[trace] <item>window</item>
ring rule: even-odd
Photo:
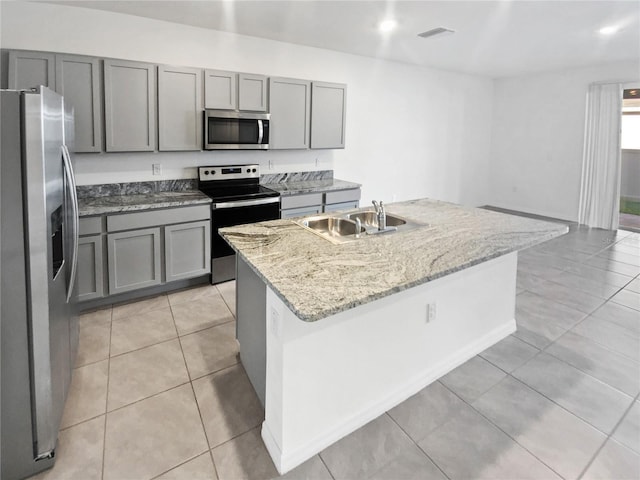
[[[640,150],[640,88],[638,89],[627,89],[623,91],[623,103],[621,125],[621,148],[624,150]]]

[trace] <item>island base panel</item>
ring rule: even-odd
[[[266,329],[266,285],[239,255],[236,264],[236,315],[237,319],[236,326],[236,337],[240,345],[240,358],[249,379],[261,403],[265,405],[265,385],[266,345],[265,341]]]
[[[262,438],[279,472],[285,473],[408,398],[453,369],[515,331],[515,301],[517,256],[515,252],[314,322],[302,322],[268,286],[266,294],[266,363],[265,420],[262,427]],[[435,317],[428,321],[428,310],[436,307]]]

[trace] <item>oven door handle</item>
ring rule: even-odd
[[[271,197],[255,199],[247,200],[243,200],[228,202],[213,203],[211,208],[215,209],[234,208],[253,206],[280,202],[280,197],[278,196],[276,197]]]

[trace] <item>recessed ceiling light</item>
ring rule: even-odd
[[[601,28],[598,32],[602,35],[611,35],[616,33],[621,29],[617,26],[608,26]]]
[[[443,27],[438,27],[418,34],[419,37],[426,38],[432,37],[438,35],[449,35],[455,33],[455,30]]]
[[[397,27],[397,23],[396,20],[392,19],[387,19],[379,23],[378,27],[379,31],[384,33],[389,32],[393,30]]]

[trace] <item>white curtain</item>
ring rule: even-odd
[[[580,200],[578,220],[582,224],[594,227],[614,230],[618,228],[619,220],[621,153],[620,138],[622,103],[622,83],[613,84],[593,84],[588,87],[587,102]]]

